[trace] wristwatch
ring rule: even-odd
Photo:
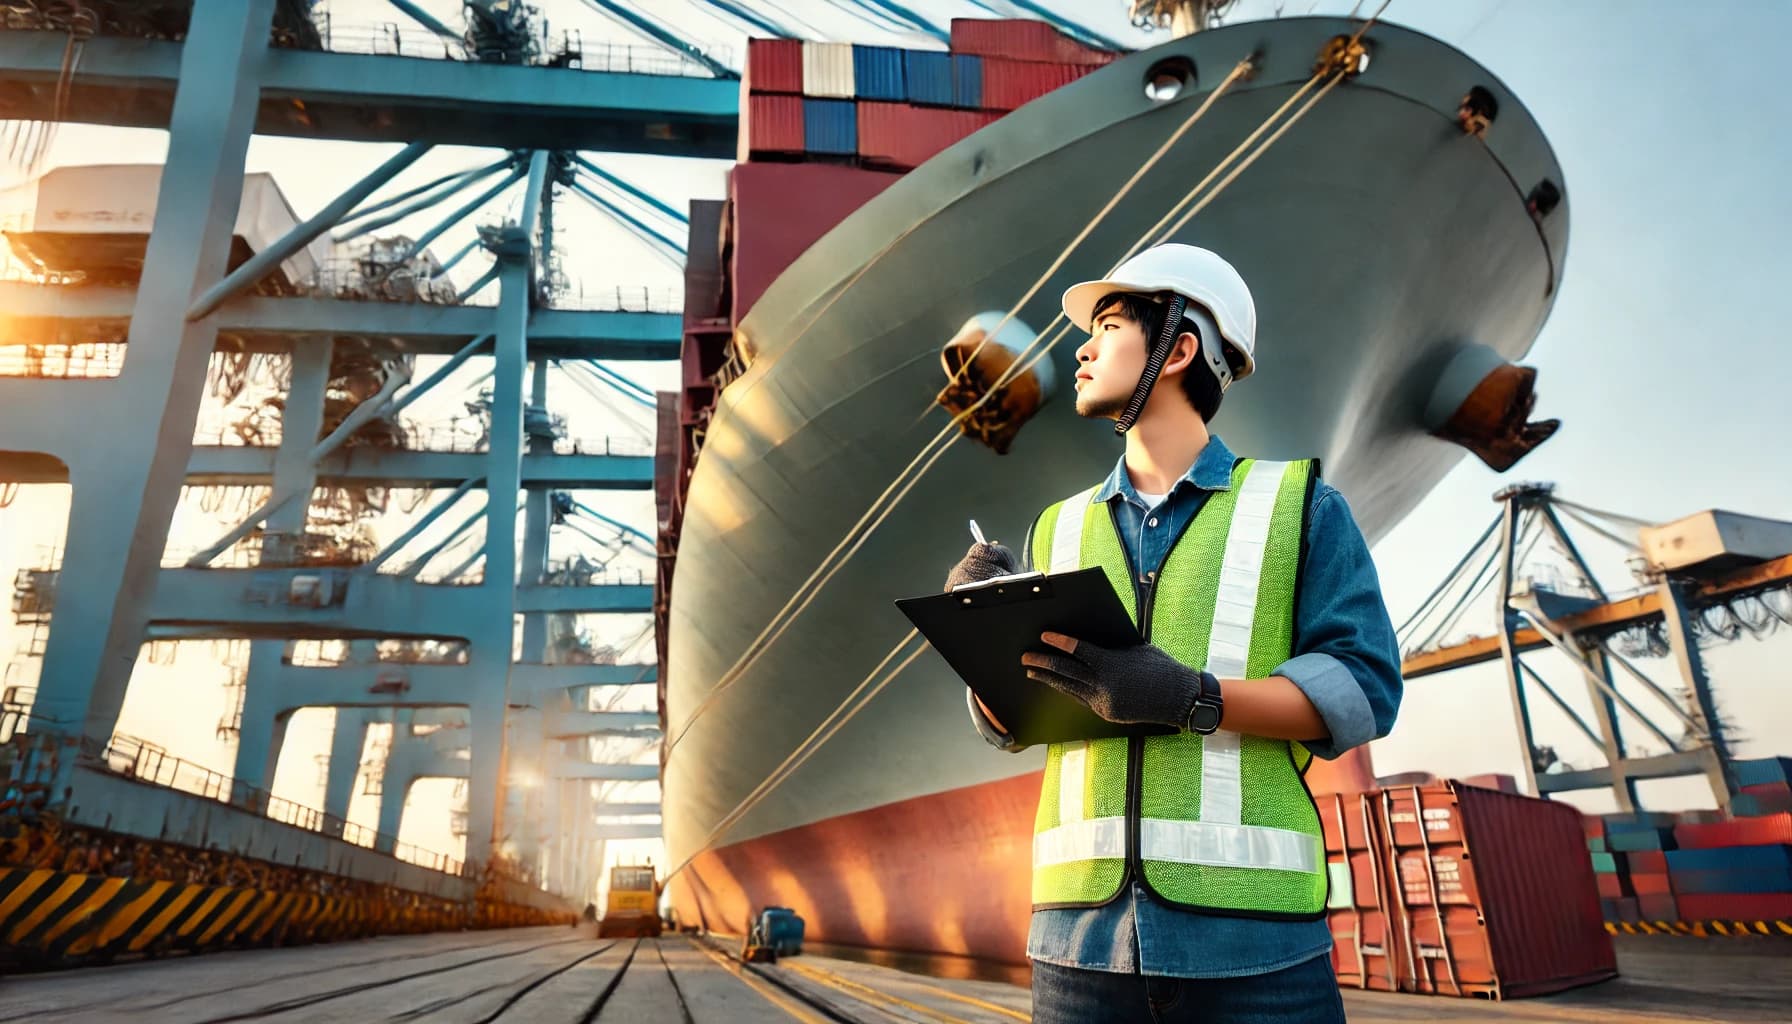
[[[1187,731],[1201,735],[1209,735],[1219,729],[1223,714],[1223,704],[1218,677],[1204,670],[1200,672],[1200,691],[1188,716]]]

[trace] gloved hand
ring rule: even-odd
[[[1106,648],[1058,633],[1042,633],[1042,640],[1055,650],[1048,652],[1027,652],[1021,657],[1031,679],[1044,682],[1081,701],[1104,720],[1125,724],[1148,723],[1184,727],[1200,693],[1200,672],[1183,664],[1149,642],[1121,649]]]
[[[976,543],[971,546],[967,553],[948,575],[945,588],[948,592],[957,586],[967,583],[980,582],[997,576],[1015,574],[1023,570],[1014,552],[1000,544]]]

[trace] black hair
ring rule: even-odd
[[[1167,313],[1169,293],[1148,294],[1129,292],[1112,292],[1097,302],[1091,316],[1092,323],[1106,313],[1115,313],[1141,326],[1148,347],[1157,339]],[[1209,424],[1217,413],[1222,397],[1220,382],[1209,368],[1200,348],[1201,330],[1196,321],[1184,316],[1176,332],[1178,337],[1183,333],[1193,333],[1197,339],[1196,360],[1180,378],[1184,396],[1205,422]],[[1222,343],[1222,349],[1235,374],[1241,368],[1241,361],[1230,345]]]

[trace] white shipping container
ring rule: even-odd
[[[78,234],[150,234],[154,221],[163,166],[138,163],[134,165],[93,165],[62,167],[48,172],[39,181],[30,231]],[[258,252],[268,247],[300,222],[269,173],[247,173],[232,233]],[[290,281],[306,281],[329,255],[330,247],[327,233],[283,261],[282,268]]]
[[[803,46],[803,86],[805,95],[815,97],[854,98],[856,94],[852,43],[820,43],[804,41]]]

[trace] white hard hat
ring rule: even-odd
[[[1215,253],[1193,245],[1170,243],[1149,248],[1114,268],[1105,279],[1078,283],[1065,291],[1061,304],[1067,318],[1084,332],[1092,331],[1092,312],[1099,301],[1112,292],[1153,293],[1167,291],[1177,293],[1209,310],[1224,341],[1242,357],[1243,365],[1231,378],[1240,380],[1254,372],[1254,348],[1257,320],[1253,297],[1241,276],[1230,264]]]

